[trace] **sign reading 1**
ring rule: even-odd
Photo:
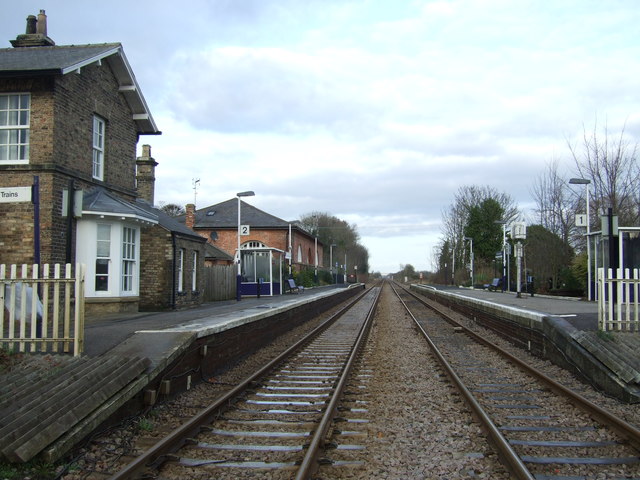
[[[246,236],[250,235],[250,226],[248,225],[241,225],[240,228],[240,235],[242,236]]]

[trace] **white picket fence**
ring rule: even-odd
[[[636,269],[616,269],[615,276],[613,269],[598,268],[598,316],[599,328],[604,331],[640,331],[639,306],[640,282],[640,271]]]
[[[2,264],[0,268],[0,283],[4,286],[0,290],[0,298],[3,306],[0,310],[0,347],[21,352],[38,352],[71,353],[76,357],[82,353],[84,345],[84,288],[85,266],[81,264],[75,264],[75,277],[72,273],[72,264],[54,264],[52,270],[47,263],[40,269],[39,265],[14,265],[9,266]]]

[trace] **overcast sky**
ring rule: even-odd
[[[184,204],[194,202],[193,179],[198,177],[197,208],[227,200],[242,190],[257,192],[248,202],[282,219],[293,220],[313,211],[327,212],[356,225],[369,254],[371,271],[392,272],[409,262],[417,269],[433,269],[432,252],[441,235],[442,212],[451,205],[460,185],[487,185],[511,195],[523,211],[532,209],[531,187],[548,162],[556,158],[572,173],[567,141],[574,142],[597,121],[617,132],[626,121],[626,131],[635,140],[640,136],[640,3],[636,0],[455,0],[447,1],[375,0],[156,0],[89,2],[83,0],[23,0],[0,5],[0,36],[9,48],[9,41],[25,31],[27,15],[46,9],[49,35],[58,45],[121,42],[162,136],[141,137],[140,145],[148,143],[157,162],[156,202]]]

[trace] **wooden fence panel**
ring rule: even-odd
[[[60,264],[55,264],[53,276],[50,276],[50,265],[44,265],[41,272],[38,265],[31,265],[31,275],[29,275],[29,265],[23,264],[18,275],[18,265],[10,265],[8,278],[6,265],[0,265],[0,304],[0,348],[16,349],[21,352],[36,352],[73,352],[74,356],[81,355],[84,344],[84,287],[85,265],[76,264],[74,277],[70,263],[65,266],[64,278],[61,274]]]
[[[209,302],[236,299],[236,265],[216,265],[206,267],[203,269],[205,277],[205,288],[203,298],[205,302]]]
[[[640,332],[640,320],[639,316],[640,274],[637,268],[632,271],[628,269],[610,269],[598,268],[598,315],[599,329],[606,331],[631,331]]]

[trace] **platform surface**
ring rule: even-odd
[[[583,300],[576,298],[541,295],[533,295],[522,293],[518,298],[516,292],[506,292],[444,286],[436,286],[435,288],[449,293],[481,300],[505,306],[563,318],[577,329],[582,330],[598,330],[597,302]]]
[[[330,286],[308,289],[301,293],[289,293],[275,296],[243,297],[240,301],[234,300],[208,303],[192,309],[166,312],[145,312],[129,314],[116,314],[95,318],[88,318],[85,327],[85,342],[84,355],[97,356],[116,348],[133,351],[137,349],[149,350],[149,357],[153,358],[159,353],[152,343],[142,340],[133,342],[133,337],[143,334],[155,337],[163,337],[163,342],[172,342],[168,337],[176,336],[180,344],[188,335],[200,336],[213,333],[249,321],[272,314],[278,310],[299,304],[303,304],[334,293],[344,287]],[[137,356],[147,356],[145,351],[138,351]]]

